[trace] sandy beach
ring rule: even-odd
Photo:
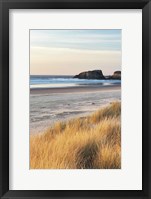
[[[120,85],[107,85],[102,87],[95,85],[96,86],[82,87],[56,88],[52,88],[30,89],[30,132],[31,134],[35,133],[39,133],[44,131],[51,126],[57,121],[67,120],[72,118],[81,117],[85,116],[95,111],[101,107],[110,103],[114,101],[121,101],[121,89]]]

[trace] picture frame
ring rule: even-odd
[[[150,93],[151,85],[150,79],[151,75],[150,63],[151,59],[150,49],[151,45],[151,28],[150,24],[151,16],[151,4],[150,0],[104,0],[93,1],[91,0],[67,0],[63,1],[55,0],[1,0],[0,9],[1,16],[0,21],[1,28],[0,29],[0,40],[1,46],[0,61],[1,59],[0,76],[1,81],[0,88],[1,97],[0,100],[0,108],[1,112],[0,119],[0,178],[0,194],[1,198],[61,198],[65,197],[72,198],[85,198],[83,197],[92,198],[117,198],[117,197],[122,199],[127,198],[151,198],[151,166],[150,168],[151,160],[151,146],[150,148],[151,140],[151,134],[150,132],[151,128],[150,124],[151,102],[151,97]],[[143,147],[142,156],[142,190],[73,190],[9,190],[9,113],[10,109],[9,108],[10,99],[9,98],[9,35],[11,34],[9,31],[9,9],[142,9],[142,77],[143,81],[142,88],[142,119],[143,117],[142,124],[143,124],[142,131],[142,149]]]

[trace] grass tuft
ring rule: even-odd
[[[55,123],[53,127],[42,133],[30,136],[30,168],[33,169],[121,169],[121,123],[120,119],[121,115],[121,107],[120,102],[114,102],[89,116],[81,118],[72,119],[66,122],[59,122]]]

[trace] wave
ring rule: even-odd
[[[47,76],[45,77],[41,76],[37,76],[35,77],[31,76],[30,79],[30,87],[33,88],[41,88],[62,87],[80,86],[97,85],[106,85],[121,84],[121,80],[100,80],[80,79],[67,76],[51,76],[53,77]]]

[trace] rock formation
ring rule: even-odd
[[[101,70],[95,70],[91,71],[88,71],[82,72],[79,74],[74,76],[74,78],[85,79],[105,79],[105,78]]]
[[[113,75],[112,74],[111,79],[116,79],[121,80],[121,71],[115,71]]]

